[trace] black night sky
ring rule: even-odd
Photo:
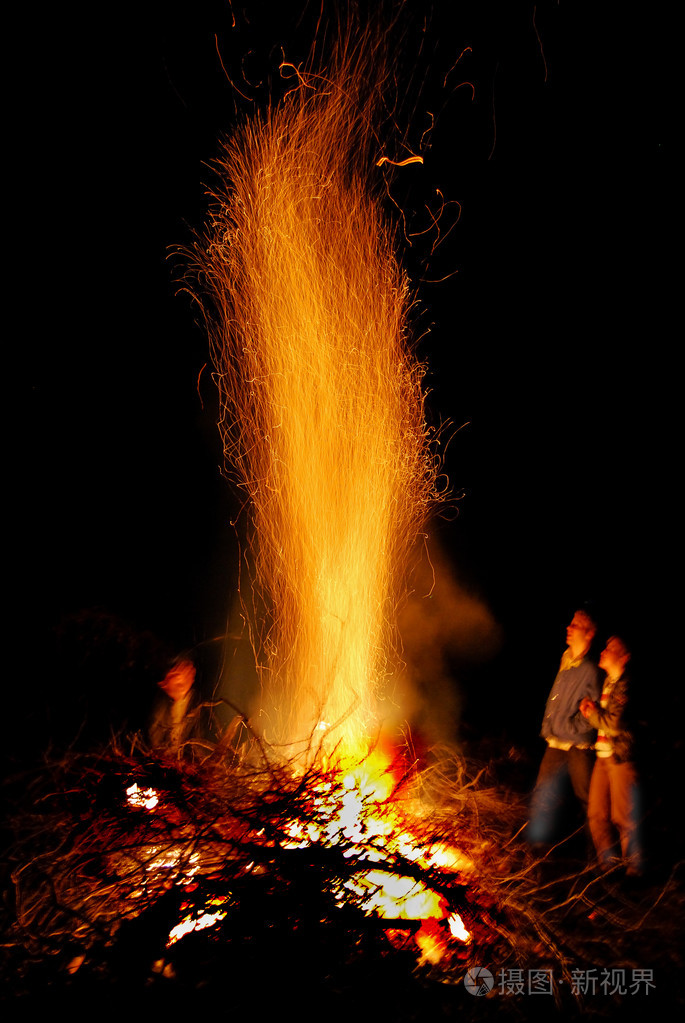
[[[457,426],[445,463],[454,493],[464,495],[435,527],[460,585],[486,602],[503,630],[499,656],[462,679],[464,713],[474,721],[496,693],[492,728],[520,720],[533,737],[562,646],[563,626],[576,605],[592,599],[610,626],[629,627],[652,675],[663,672],[663,643],[675,572],[676,378],[670,239],[673,202],[671,66],[664,3],[598,14],[598,5],[551,0],[407,1],[414,21],[406,48],[414,54],[427,16],[423,58],[400,111],[413,116],[408,138],[420,141],[429,111],[437,116],[423,165],[407,167],[396,179],[410,213],[437,189],[462,206],[461,218],[426,271],[418,251],[403,254],[419,295],[424,336],[418,352],[428,365],[429,415]],[[16,30],[17,175],[14,210],[21,223],[16,293],[8,295],[15,347],[22,354],[18,377],[6,381],[15,420],[17,471],[12,500],[19,515],[8,545],[18,548],[20,573],[14,584],[22,692],[51,670],[41,643],[63,616],[98,606],[158,636],[177,650],[224,632],[236,581],[235,498],[219,472],[221,457],[209,369],[207,345],[187,296],[177,296],[167,252],[203,223],[204,189],[218,136],[236,124],[236,97],[220,66],[215,37],[225,65],[239,80],[241,56],[252,74],[277,66],[280,45],[293,62],[305,57],[317,4],[296,24],[304,0],[272,4],[212,0],[123,3],[106,7],[80,3],[37,10],[35,23]],[[413,77],[398,53],[398,79]]]

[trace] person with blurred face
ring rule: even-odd
[[[627,674],[627,666],[631,658],[630,649],[620,636],[611,636],[601,654],[599,665],[607,673],[599,702],[585,697],[579,709],[591,726],[597,729],[596,760],[590,785],[588,815],[590,830],[599,861],[606,868],[624,861],[629,876],[639,876],[643,870],[643,858],[638,827],[638,782],[634,759],[634,741],[628,723],[630,681]]]
[[[171,750],[178,750],[187,738],[193,722],[189,714],[192,698],[192,691],[196,675],[195,664],[187,657],[181,656],[174,662],[162,680],[157,685],[162,694],[156,703],[149,731],[149,740],[154,747],[164,747]]]
[[[577,609],[566,631],[567,646],[546,704],[541,730],[546,746],[531,801],[527,838],[532,845],[545,845],[559,837],[562,814],[566,806],[569,786],[586,815],[594,758],[595,728],[580,711],[583,699],[598,700],[601,689],[599,668],[590,655],[591,644],[596,632],[596,623],[586,611]]]

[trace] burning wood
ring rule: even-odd
[[[102,758],[82,758],[71,763],[61,790],[45,796],[42,837],[48,849],[15,869],[19,928],[49,949],[65,938],[92,946],[107,932],[112,939],[124,920],[141,916],[172,890],[177,893],[177,919],[167,932],[167,947],[191,931],[217,926],[240,904],[241,894],[257,879],[287,882],[304,870],[316,871],[329,913],[351,905],[362,915],[386,919],[395,929],[401,921],[439,921],[444,923],[443,943],[471,940],[457,909],[463,911],[471,864],[467,857],[450,848],[434,828],[417,818],[408,791],[401,800],[397,789],[387,793],[387,767],[375,780],[363,764],[357,777],[313,768],[300,775],[271,766],[222,772],[158,761],[150,755],[144,761],[113,755]],[[88,810],[88,788],[97,778],[97,795]]]
[[[464,762],[455,757],[419,774],[408,770],[397,753],[384,752],[376,785],[362,763],[357,779],[330,769],[275,765],[265,760],[257,738],[239,766],[186,763],[141,750],[126,756],[119,750],[70,757],[19,782],[14,826],[17,840],[10,852],[17,913],[4,937],[15,972],[11,982],[29,985],[38,964],[48,963],[74,982],[130,983],[134,960],[139,981],[202,988],[237,961],[253,980],[273,957],[292,970],[302,960],[310,971],[345,986],[345,973],[390,971],[401,992],[398,970],[450,990],[471,967],[494,963],[507,970],[546,969],[569,987],[577,966],[616,964],[619,945],[627,963],[640,963],[639,949],[658,938],[662,956],[670,956],[657,909],[614,903],[612,925],[597,929],[606,911],[606,884],[589,868],[547,875],[511,836],[517,822],[517,805],[468,774]],[[674,883],[656,899],[677,920],[682,909]]]

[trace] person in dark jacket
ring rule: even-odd
[[[629,876],[642,875],[644,865],[639,830],[639,793],[637,773],[634,760],[634,738],[630,724],[630,681],[626,672],[632,654],[625,641],[620,636],[611,636],[601,654],[599,664],[607,673],[599,702],[586,698],[581,702],[580,710],[590,725],[597,729],[596,758],[590,785],[588,812],[589,827],[600,864],[607,867],[619,863],[622,857]]]
[[[532,797],[527,835],[528,841],[534,845],[546,845],[559,835],[561,815],[565,805],[569,781],[585,816],[587,812],[590,782],[594,761],[595,730],[579,709],[584,698],[598,700],[601,689],[599,668],[590,655],[591,644],[596,633],[596,623],[585,610],[577,610],[566,630],[567,646],[545,708],[541,733],[547,744]]]

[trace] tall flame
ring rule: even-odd
[[[198,275],[221,401],[221,428],[226,462],[250,497],[256,591],[266,610],[256,645],[263,692],[261,709],[264,735],[272,743],[336,746],[341,753],[357,753],[377,727],[377,695],[394,666],[394,615],[401,576],[435,490],[436,469],[424,417],[420,369],[407,340],[408,282],[394,255],[394,232],[385,224],[375,176],[372,124],[379,91],[378,49],[368,37],[353,45],[348,36],[339,43],[328,74],[316,74],[284,66],[294,86],[278,105],[253,118],[223,144],[208,227],[193,249],[193,272]]]

